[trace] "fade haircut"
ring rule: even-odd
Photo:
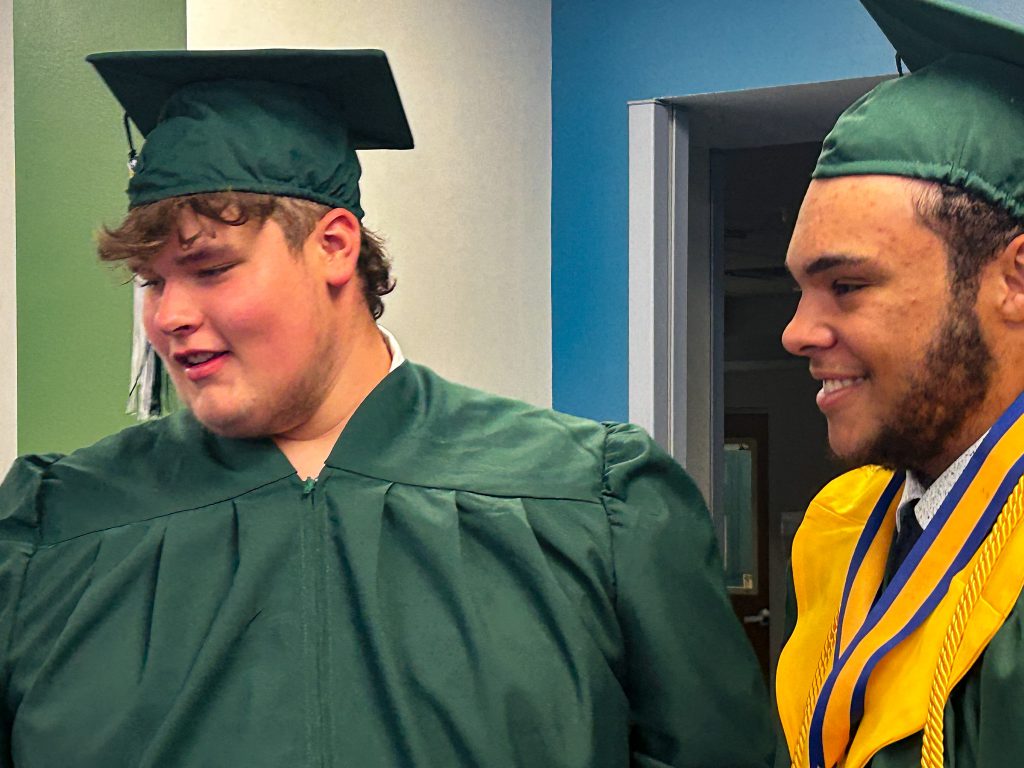
[[[172,236],[181,236],[178,228],[181,212],[186,211],[232,226],[240,226],[250,221],[262,224],[271,219],[280,226],[290,249],[296,254],[330,207],[304,199],[255,193],[226,191],[173,197],[132,209],[117,229],[103,227],[97,235],[99,259],[108,262],[122,262],[135,269],[147,263],[165,246]],[[357,270],[361,280],[364,299],[374,319],[379,319],[384,311],[382,297],[394,290],[395,282],[390,273],[391,266],[380,236],[361,226],[361,239]]]

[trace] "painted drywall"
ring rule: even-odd
[[[15,256],[14,135],[13,112],[14,101],[13,60],[13,0],[0,0],[0,358],[4,361],[0,366],[0,478],[5,473],[17,452],[17,321],[15,283],[16,275]]]
[[[551,402],[550,203],[550,3],[546,0],[457,0],[376,2],[372,0],[287,2],[270,0],[188,0],[188,42],[192,48],[287,47],[377,47],[387,50],[418,146],[412,152],[363,152],[363,196],[367,225],[385,234],[394,262],[399,287],[387,300],[383,323],[396,333],[407,356],[465,383],[546,406]]]
[[[892,49],[857,0],[787,0],[783,3],[766,3],[759,0],[693,0],[689,2],[638,0],[625,4],[611,0],[552,0],[552,209],[553,403],[559,409],[600,419],[626,419],[628,412],[627,371],[627,102],[631,100],[807,82],[889,73],[894,69]],[[1024,23],[1024,7],[1015,0],[973,0],[970,5]]]
[[[97,264],[92,234],[101,223],[117,223],[126,207],[126,147],[120,109],[83,58],[89,52],[114,49],[184,47],[184,0],[106,0],[84,3],[73,0],[14,0],[14,28],[18,346],[18,447],[21,452],[64,451],[84,445],[132,421],[124,413],[128,387],[131,322],[130,287],[121,284],[124,277]]]

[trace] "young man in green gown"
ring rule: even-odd
[[[847,110],[826,140],[790,244],[787,263],[802,291],[799,306],[782,339],[788,351],[809,358],[811,375],[823,383],[816,402],[827,419],[830,445],[836,454],[859,468],[833,481],[812,502],[794,542],[792,567],[796,620],[778,665],[777,696],[787,747],[778,751],[779,765],[902,768],[916,765],[991,768],[1021,764],[1024,753],[1024,611],[1019,602],[1024,575],[1024,142],[1024,29],[940,0],[863,0],[911,73],[882,84]]]
[[[356,148],[411,148],[411,136],[383,53],[360,51],[105,53],[91,59],[146,139],[129,184],[130,214],[121,226],[100,236],[101,257],[127,263],[142,286],[144,328],[187,409],[134,427],[70,455],[23,456],[0,488],[0,766],[102,768],[114,766],[525,766],[757,766],[769,764],[773,747],[759,672],[729,606],[706,508],[688,476],[638,428],[595,423],[460,387],[409,361],[376,322],[392,283],[378,242],[361,227]]]

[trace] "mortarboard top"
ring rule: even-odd
[[[1024,30],[1013,24],[972,9],[941,0],[860,0],[911,71],[915,71],[953,53],[973,54],[1024,67]]]
[[[355,149],[410,149],[414,143],[385,53],[377,50],[272,50],[244,51],[136,51],[101,53],[87,56],[146,140],[128,187],[130,208],[178,195],[231,190],[257,192],[299,197],[350,210],[362,217],[358,187],[360,169]]]
[[[962,186],[1024,219],[1024,105],[1024,28],[944,0],[861,0],[912,73],[883,83],[853,104],[841,117],[825,142],[813,177],[818,178],[871,174],[897,175]]]

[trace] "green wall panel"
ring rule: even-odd
[[[185,0],[14,0],[14,12],[18,357],[18,448],[20,452],[67,451],[84,445],[133,422],[124,414],[130,354],[131,292],[123,274],[97,263],[93,234],[101,223],[117,223],[125,210],[127,148],[119,109],[83,57],[90,51],[185,47]]]

